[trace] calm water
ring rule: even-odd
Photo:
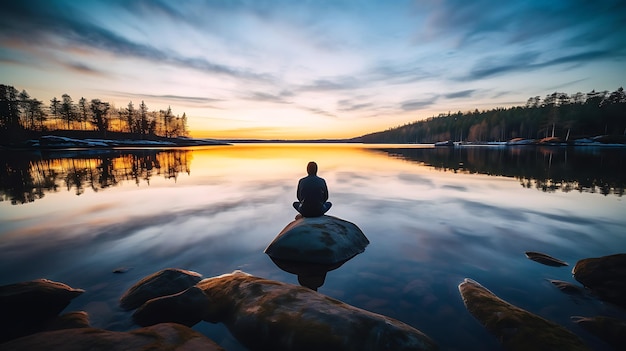
[[[257,276],[298,284],[297,277],[278,268],[262,251],[296,214],[292,208],[298,179],[305,175],[306,162],[316,160],[330,188],[331,214],[357,224],[371,241],[366,251],[329,273],[319,292],[365,309],[393,317],[426,332],[445,350],[499,350],[499,344],[465,309],[456,286],[466,277],[474,279],[504,299],[569,328],[598,350],[605,346],[569,321],[571,315],[608,315],[626,319],[624,312],[596,300],[565,295],[545,279],[573,280],[570,270],[578,259],[626,252],[626,151],[622,149],[509,148],[485,147],[448,148],[345,145],[244,144],[188,150],[121,150],[92,152],[62,151],[51,153],[0,153],[0,193],[0,285],[45,277],[88,291],[74,300],[67,310],[86,310],[94,326],[115,330],[131,330],[130,314],[119,310],[116,299],[139,278],[170,266],[196,271],[208,277],[240,269]],[[195,327],[229,350],[244,350],[223,326],[202,322]],[[571,267],[548,267],[527,259],[523,251],[540,251],[569,262]],[[130,269],[122,274],[111,273],[118,268]]]

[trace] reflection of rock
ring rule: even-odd
[[[458,287],[468,311],[485,326],[485,328],[498,337],[506,350],[587,350],[587,348],[578,337],[566,329],[558,325],[504,301],[476,282],[466,278]]]
[[[569,264],[565,262],[555,258],[543,253],[527,251],[528,252],[525,252],[526,257],[532,260],[540,263],[546,265],[555,267],[566,266]]]
[[[202,290],[195,286],[176,294],[155,298],[148,301],[133,313],[133,319],[138,325],[147,326],[165,322],[174,322],[188,326],[192,326],[201,321],[206,313],[207,303],[207,299]]]
[[[346,261],[328,265],[303,262],[289,261],[271,258],[272,260],[280,269],[298,276],[298,280],[301,285],[316,291],[320,287],[324,284],[327,272],[338,268],[346,262]]]
[[[8,285],[0,287],[0,342],[35,332],[40,330],[60,313],[70,302],[74,298],[82,294],[84,290],[72,288],[64,284],[44,279]]]
[[[300,218],[290,223],[283,229],[266,249],[265,253],[274,259],[325,264],[333,264],[345,261],[358,254],[363,252],[369,242],[363,233],[355,224],[335,217],[325,215],[320,217]]]
[[[574,278],[603,300],[613,303],[623,308],[626,308],[626,254],[617,254],[596,258],[589,258],[578,261],[573,270]]]
[[[237,272],[203,280],[196,285],[207,295],[204,303],[196,302],[186,309],[206,310],[204,320],[215,323],[223,322],[237,339],[250,350],[381,350],[435,350],[436,346],[430,338],[421,332],[397,320],[360,309],[305,288],[252,276],[242,272]],[[145,313],[156,315],[165,307],[148,303],[142,307]]]
[[[201,275],[197,273],[180,269],[176,269],[168,268],[145,277],[138,282],[126,291],[124,295],[120,298],[120,307],[126,310],[134,309],[140,306],[147,301],[154,298],[178,293],[185,290],[194,285],[202,279]]]
[[[622,349],[626,344],[626,322],[614,318],[601,316],[591,317],[581,317],[575,316],[571,319],[588,331],[612,346],[617,350]]]
[[[85,350],[98,351],[121,350],[197,350],[218,351],[223,349],[203,335],[187,327],[173,323],[165,323],[128,332],[117,332],[91,328],[83,328],[59,330],[39,333],[20,338],[1,345],[3,350],[24,351],[38,350],[57,351],[80,351]]]

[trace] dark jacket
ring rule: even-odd
[[[297,197],[301,204],[299,212],[306,216],[317,216],[324,213],[324,205],[328,198],[329,197],[328,190],[325,180],[315,175],[309,175],[299,180],[297,191]]]

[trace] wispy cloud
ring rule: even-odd
[[[432,97],[434,98],[426,99],[414,99],[405,101],[401,103],[400,104],[402,110],[407,111],[411,111],[423,109],[432,106],[437,101],[437,97]]]

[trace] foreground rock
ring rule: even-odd
[[[578,261],[573,269],[574,278],[602,299],[626,309],[626,254],[614,254],[616,255],[605,256],[597,258],[589,258]]]
[[[623,349],[626,344],[626,322],[614,318],[601,316],[591,317],[582,317],[577,316],[572,317],[573,321],[588,331],[615,348],[615,350]]]
[[[513,305],[499,298],[491,292],[473,280],[467,279],[458,286],[465,305],[469,312],[488,330],[498,338],[506,350],[571,350],[589,350],[584,343],[574,334],[561,326]]]
[[[184,310],[204,310],[203,320],[214,323],[222,322],[239,341],[251,350],[271,350],[275,351],[308,350],[342,351],[349,350],[437,350],[436,345],[430,338],[415,328],[394,319],[357,308],[303,287],[256,277],[237,271],[233,273],[203,280],[196,285],[206,297],[205,301],[196,301]],[[142,313],[159,316],[176,309],[166,306],[168,302],[179,307],[195,299],[182,293],[164,297],[155,305],[152,300],[141,307]],[[183,304],[179,300],[188,301]]]
[[[355,224],[335,217],[325,215],[320,217],[304,218],[297,219],[287,225],[267,247],[265,253],[274,259],[322,264],[334,264],[343,262],[364,251],[369,242],[363,233]]]
[[[23,351],[41,350],[54,351],[79,351],[88,350],[92,351],[129,350],[168,350],[191,351],[199,350],[216,351],[224,351],[218,345],[203,335],[187,327],[173,323],[165,323],[128,332],[117,332],[91,328],[80,328],[43,332],[20,338],[0,345],[0,349],[4,350]]]
[[[149,300],[154,298],[173,294],[181,292],[196,284],[202,279],[201,275],[195,272],[179,269],[168,268],[150,275],[142,279],[126,291],[124,295],[120,298],[120,307],[126,310],[129,310],[137,308]]]
[[[133,317],[134,322],[139,325],[144,326],[167,322],[173,322],[185,325],[190,327],[203,320],[208,311],[207,297],[200,288],[194,286],[180,293],[152,299],[146,302],[134,312]]]
[[[0,287],[0,342],[33,333],[43,329],[46,324],[57,317],[59,313],[65,309],[72,299],[82,294],[84,290],[72,288],[65,284],[43,279],[13,284]]]
[[[542,264],[555,267],[568,266],[568,263],[565,262],[561,260],[555,258],[546,254],[537,252],[528,251],[526,252],[525,253],[526,257],[532,260]]]

